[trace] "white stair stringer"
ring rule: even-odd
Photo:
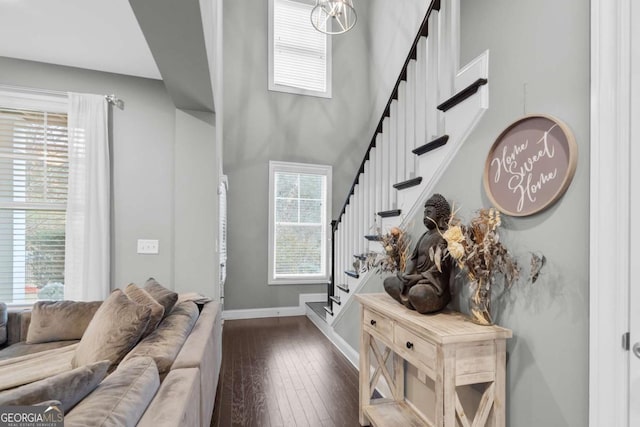
[[[450,136],[447,144],[422,156],[419,161],[417,175],[423,177],[422,183],[418,186],[403,190],[398,192],[398,207],[402,212],[400,217],[383,218],[382,233],[386,231],[393,226],[406,227],[411,220],[423,209],[423,203],[432,193],[436,185],[456,155],[487,109],[489,97],[488,84],[479,87],[478,92],[444,113],[444,133]],[[456,93],[481,78],[488,79],[489,51],[485,51],[457,73],[454,82]],[[327,313],[326,320],[331,325],[339,321],[342,312],[353,303],[353,295],[359,293],[361,289],[372,277],[378,275],[373,270],[361,274],[358,279],[349,277],[347,281],[350,289],[350,293],[344,293],[336,288],[336,294],[340,293],[341,304],[333,306],[333,317]]]

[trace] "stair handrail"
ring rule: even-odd
[[[339,215],[337,219],[332,222],[332,228],[335,230],[344,215],[349,202],[350,197],[354,194],[355,188],[359,181],[359,177],[364,171],[365,163],[369,160],[371,151],[376,145],[376,136],[381,133],[384,119],[390,116],[390,112],[392,101],[398,98],[398,89],[401,81],[406,81],[407,77],[407,69],[410,61],[417,59],[417,48],[420,38],[428,36],[428,22],[432,12],[440,10],[441,0],[432,0],[429,6],[415,38],[408,55],[402,67],[393,89],[368,147],[350,189]]]

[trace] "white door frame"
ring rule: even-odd
[[[634,261],[640,260],[640,223],[636,220],[640,214],[640,195],[638,191],[640,187],[640,148],[637,144],[640,136],[640,123],[637,119],[640,114],[640,27],[632,24],[630,32],[630,128],[630,154],[629,158],[630,170],[630,195],[629,210],[630,214],[629,281],[629,300],[628,304],[630,337],[628,341],[631,349],[640,341],[640,311],[637,304],[640,300],[640,287],[633,269]],[[628,352],[629,366],[628,386],[629,394],[629,426],[640,426],[640,360],[632,352]],[[640,5],[637,0],[631,1],[630,22],[637,23],[640,19]]]
[[[628,427],[628,401],[629,353],[622,348],[622,337],[629,329],[629,315],[628,302],[630,286],[629,232],[630,228],[629,201],[630,177],[630,49],[631,31],[630,20],[631,0],[591,0],[591,110],[590,221],[590,258],[589,423],[590,427],[610,426],[615,427]]]

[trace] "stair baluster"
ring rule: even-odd
[[[351,296],[359,291],[367,274],[362,274],[354,268],[354,261],[370,251],[383,251],[376,236],[393,225],[401,224],[402,218],[412,218],[421,208],[421,198],[435,183],[453,157],[463,138],[477,121],[486,107],[487,92],[462,108],[454,109],[458,102],[472,96],[486,81],[488,58],[485,53],[470,64],[456,76],[458,47],[457,34],[459,0],[433,0],[412,46],[374,133],[334,228],[333,245],[333,281],[329,291],[330,306],[327,310],[327,321],[332,323],[349,303]],[[453,96],[457,83],[459,92]],[[444,113],[451,108],[454,113]]]

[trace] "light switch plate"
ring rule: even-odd
[[[159,254],[159,240],[141,239],[137,239],[137,254]]]

